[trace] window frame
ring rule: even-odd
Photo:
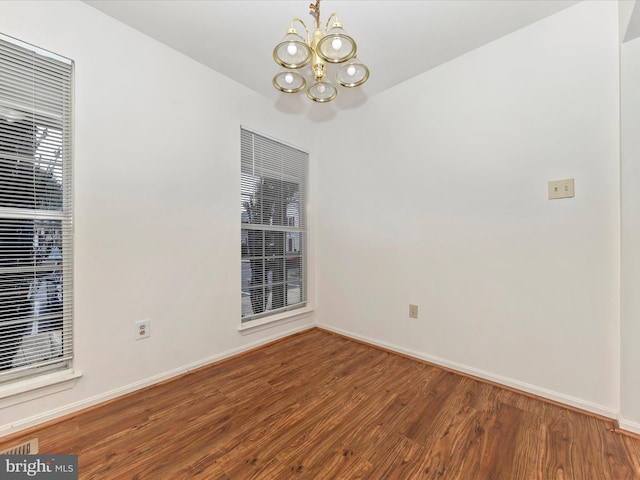
[[[9,144],[24,132],[17,127],[12,127],[12,122],[30,123],[33,139],[32,153],[19,151],[19,146],[12,154],[8,149],[2,158],[7,169],[13,161],[33,166],[33,197],[30,201],[22,192],[0,205],[0,224],[9,239],[11,234],[11,222],[33,222],[32,250],[39,248],[40,237],[58,234],[58,227],[52,227],[48,232],[45,225],[60,222],[59,239],[51,241],[49,255],[42,264],[32,252],[32,260],[21,266],[0,266],[0,273],[14,275],[30,271],[33,276],[30,289],[36,279],[45,283],[45,293],[33,295],[58,296],[59,305],[51,313],[41,316],[38,312],[37,301],[27,297],[27,301],[36,303],[27,314],[16,317],[6,316],[10,311],[1,312],[4,319],[19,325],[33,325],[32,333],[23,333],[18,337],[22,363],[17,363],[17,353],[10,359],[12,345],[5,343],[6,352],[0,352],[5,362],[12,361],[11,367],[0,370],[0,398],[10,397],[30,390],[49,391],[46,387],[58,384],[52,391],[68,388],[65,382],[80,377],[73,370],[74,345],[73,288],[73,93],[74,61],[0,33],[0,51],[8,68],[2,75],[8,86],[0,96],[0,113],[6,126],[2,136]],[[48,165],[50,179],[59,178],[59,206],[41,206],[37,175],[43,175],[42,165]],[[32,337],[33,342],[25,343],[30,334],[48,332],[51,346],[45,347],[40,337]],[[56,286],[36,272],[50,271],[52,275],[60,277],[60,287]],[[5,173],[1,179],[14,190],[24,190],[17,180],[12,183],[10,175]],[[0,253],[6,261],[16,254],[8,242]],[[46,134],[41,144],[37,138],[38,131],[61,136],[58,141],[47,140]],[[38,330],[47,323],[60,322],[60,329]],[[33,91],[23,88],[29,85],[25,72],[33,74]],[[19,279],[3,284],[7,292],[18,285]],[[60,354],[52,357],[54,338]],[[54,258],[52,244],[58,252]],[[12,119],[11,115],[18,115],[20,120]],[[57,147],[60,152],[51,152]],[[50,193],[45,187],[44,194]],[[30,397],[41,395],[32,393]]]
[[[266,136],[241,125],[241,329],[289,318],[308,311],[308,277],[307,273],[308,255],[307,199],[309,166],[309,153],[271,137]],[[271,199],[275,198],[265,193],[269,187],[280,192],[280,198],[265,208],[266,200],[253,203],[254,198]],[[281,267],[272,268],[270,279],[267,264],[274,261],[281,262]],[[253,271],[259,267],[258,284],[253,284]],[[255,207],[258,212],[258,218],[253,220]],[[262,254],[256,254],[255,248],[262,248]],[[265,217],[264,211],[270,211],[269,218]],[[260,288],[263,292],[254,295]],[[268,252],[269,247],[277,251]],[[278,239],[280,235],[281,241],[267,239]],[[274,286],[279,288],[278,294]]]

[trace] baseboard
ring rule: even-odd
[[[217,354],[183,366],[118,388],[77,402],[14,422],[0,426],[0,437],[16,433],[49,421],[59,420],[63,417],[119,397],[173,378],[212,364],[261,347],[292,335],[315,328],[315,324],[311,324],[296,327],[272,336]]]
[[[619,429],[624,433],[628,432],[635,435],[640,435],[640,423],[635,422],[626,420],[619,415],[618,418]]]
[[[525,393],[539,397],[602,417],[610,419],[614,422],[618,419],[618,412],[603,406],[570,396],[488,372],[472,367],[420,352],[405,348],[369,337],[357,334],[328,325],[317,323],[317,327],[332,332],[372,345],[433,364],[483,380]],[[636,431],[627,427],[623,427],[621,422],[621,428]]]

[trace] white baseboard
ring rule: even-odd
[[[299,326],[280,333],[200,360],[184,366],[126,385],[122,387],[45,412],[25,419],[0,426],[0,436],[8,435],[81,410],[127,394],[175,377],[253,349],[291,335],[314,328],[315,324]]]
[[[544,398],[614,420],[618,418],[618,412],[609,408],[574,397],[498,375],[472,367],[420,352],[405,348],[372,338],[347,331],[328,325],[317,323],[317,327],[376,346],[431,363],[436,365],[508,387]]]
[[[618,423],[621,430],[623,430],[637,434],[640,434],[640,423],[635,422],[626,420],[620,415],[618,417]]]

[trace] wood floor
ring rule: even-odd
[[[21,439],[39,436],[40,453],[78,453],[80,479],[216,480],[275,479],[318,479],[599,480],[640,479],[640,439],[611,431],[610,422],[561,407],[314,329],[168,382],[137,392],[37,429],[0,440],[0,450]]]

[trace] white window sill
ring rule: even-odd
[[[80,372],[70,369],[62,371],[46,374],[33,378],[20,381],[0,387],[0,409],[10,406],[20,404],[41,397],[49,395],[73,388],[82,375]]]
[[[257,332],[274,326],[298,320],[308,316],[313,312],[313,308],[307,305],[306,307],[298,309],[280,313],[241,323],[238,329],[243,335],[245,334]]]

